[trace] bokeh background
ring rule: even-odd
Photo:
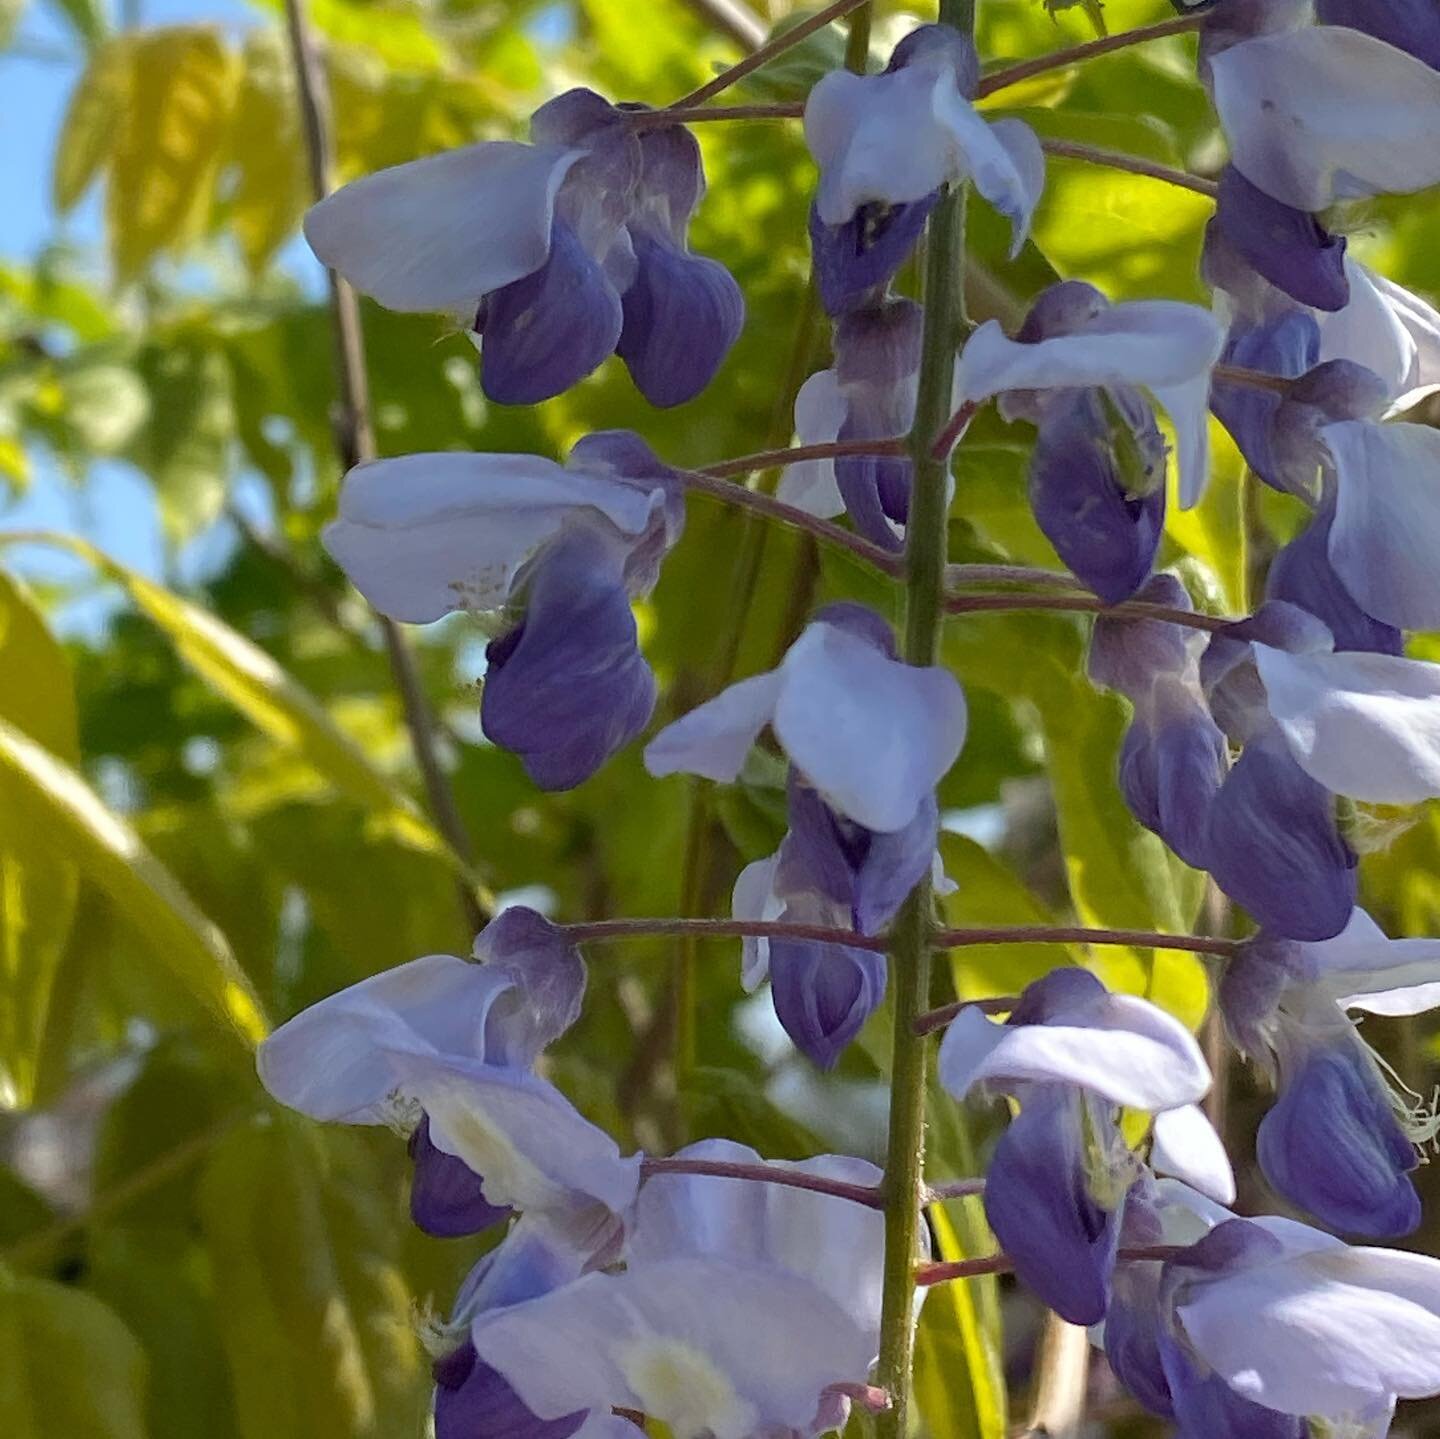
[[[773,848],[783,828],[782,765],[761,751],[730,790],[646,778],[635,746],[573,794],[542,796],[477,730],[485,628],[464,616],[410,635],[470,853],[431,816],[378,625],[318,546],[338,485],[331,336],[324,277],[296,234],[310,191],[283,13],[272,0],[0,0],[0,1434],[17,1439],[284,1439],[422,1435],[429,1383],[424,1333],[486,1241],[426,1240],[407,1225],[404,1141],[388,1132],[321,1130],[270,1106],[254,1077],[252,1046],[266,1028],[347,983],[429,951],[468,952],[466,904],[525,900],[561,918],[723,913],[739,866]],[[971,738],[943,793],[951,923],[1079,921],[1163,929],[1244,927],[1122,809],[1112,777],[1126,709],[1083,679],[1085,622],[1071,616],[995,615],[952,621],[944,646],[971,699]],[[809,294],[805,220],[814,175],[795,122],[700,126],[710,183],[691,240],[732,267],[750,306],[745,335],[709,392],[676,412],[651,411],[613,360],[570,394],[532,410],[498,409],[481,398],[473,346],[441,321],[363,310],[375,430],[382,453],[468,448],[560,454],[589,428],[631,426],[675,464],[702,463],[788,441],[794,389],[827,359],[827,334]],[[659,105],[688,91],[792,14],[787,6],[705,0],[310,0],[343,178],[480,138],[520,134],[535,105],[573,84]],[[796,1060],[759,997],[741,995],[736,946],[638,942],[594,951],[585,1017],[548,1058],[549,1076],[628,1147],[724,1133],[777,1156],[882,1150],[885,1014],[827,1077]],[[818,602],[853,595],[896,615],[896,597],[849,563],[700,498],[640,622],[669,716],[775,660]],[[1054,159],[1032,244],[1007,263],[1000,221],[971,205],[970,310],[1011,322],[1055,276],[1088,278],[1114,296],[1206,300],[1196,270],[1206,199],[1141,177]],[[935,1292],[921,1331],[921,1417],[929,1434],[996,1439],[1039,1414],[1050,1425],[1136,1432],[1149,1424],[1022,1293],[990,1281]],[[994,98],[1048,134],[1213,173],[1223,157],[1187,36],[1053,73]],[[1195,513],[1172,516],[1164,557],[1215,612],[1241,611],[1299,511],[1256,488],[1218,429],[1210,495]],[[1026,430],[984,417],[957,456],[952,557],[1057,564],[1025,508]],[[1076,961],[1202,1025],[1208,989],[1203,962],[1174,952],[1021,948],[959,951],[934,998],[1011,992],[1055,962]],[[1348,814],[1370,908],[1395,934],[1440,933],[1440,826],[1428,809]],[[1440,289],[1436,198],[1370,205],[1341,217],[1358,255],[1433,298]],[[1089,38],[1095,17],[1026,0],[982,0],[981,55],[989,64]],[[933,1104],[933,1176],[977,1173],[1000,1115]],[[1234,1065],[1223,1066],[1223,1121],[1242,1172],[1242,1208],[1272,1206],[1250,1160],[1261,1094]],[[754,75],[734,99],[796,99],[844,50],[831,29]],[[1365,1023],[1416,1090],[1433,1086],[1431,1024]],[[935,1242],[949,1255],[984,1252],[989,1239],[973,1206],[934,1214]],[[676,975],[697,975],[695,1065],[673,1063]],[[1113,30],[1164,17],[1160,0],[1110,0],[1102,16]],[[877,57],[914,17],[882,2],[874,24]],[[1402,1425],[1419,1434],[1437,1421],[1415,1406]]]

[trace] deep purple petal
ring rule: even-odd
[[[1267,577],[1266,596],[1270,599],[1287,601],[1318,617],[1330,630],[1337,651],[1364,651],[1393,655],[1404,654],[1403,632],[1366,614],[1349,593],[1331,564],[1328,551],[1329,535],[1334,516],[1333,506],[1328,506],[1274,557]]]
[[[949,24],[933,23],[919,26],[906,34],[895,46],[886,67],[887,72],[893,72],[923,59],[931,62],[943,55],[954,69],[957,88],[965,99],[975,99],[980,76],[979,60],[974,42],[965,34]]]
[[[622,558],[588,530],[575,528],[542,555],[531,583],[525,617],[517,627],[487,647],[488,666],[481,704],[482,729],[492,742],[519,754],[531,779],[544,790],[565,790],[579,784],[643,730],[655,705],[655,679],[639,650],[635,623],[620,569]]]
[[[893,206],[872,202],[861,206],[846,224],[831,227],[820,220],[816,206],[811,207],[809,225],[814,270],[821,301],[827,313],[836,316],[871,305],[884,295],[887,286],[912,252],[938,199],[938,190],[920,200]]]
[[[1356,899],[1355,857],[1337,831],[1332,795],[1299,768],[1278,732],[1272,731],[1248,743],[1211,804],[1206,842],[1207,866],[1219,887],[1265,928],[1278,936],[1304,941],[1332,938],[1345,927]]]
[[[1268,1062],[1273,1021],[1284,990],[1296,976],[1303,961],[1301,949],[1294,941],[1275,937],[1262,931],[1241,942],[1234,956],[1223,968],[1217,990],[1218,1005],[1228,1032],[1239,1049],[1253,1061]]]
[[[1323,1043],[1281,1061],[1279,1098],[1259,1126],[1257,1156],[1267,1180],[1280,1194],[1333,1229],[1367,1239],[1393,1239],[1414,1232],[1421,1219],[1420,1203],[1409,1174],[1418,1164],[1417,1154],[1393,1113],[1382,1077],[1357,1039],[1347,1032],[1334,1043]]]
[[[933,793],[922,801],[910,823],[900,831],[875,833],[857,876],[853,912],[856,929],[865,934],[877,934],[895,915],[911,891],[932,868],[939,831],[939,809]]]
[[[482,1180],[460,1159],[436,1148],[429,1138],[428,1118],[423,1117],[409,1140],[409,1154],[413,1164],[410,1204],[411,1220],[425,1233],[442,1238],[462,1237],[479,1233],[507,1219],[513,1211],[488,1204],[483,1197]]]
[[[1104,1343],[1107,1360],[1119,1381],[1147,1410],[1163,1418],[1172,1418],[1174,1413],[1160,1345],[1161,1314],[1159,1296],[1160,1264],[1148,1262],[1118,1263],[1112,1276],[1110,1302],[1105,1316]]]
[[[1084,1168],[1081,1097],[1060,1085],[1031,1089],[1018,1116],[1012,1120],[997,1145],[986,1175],[985,1211],[1000,1247],[1012,1258],[1018,1278],[1046,1304],[1071,1323],[1089,1325],[1104,1318],[1120,1231],[1120,1211],[1103,1208],[1088,1192]]]
[[[1164,674],[1180,676],[1188,667],[1189,655],[1185,632],[1181,626],[1167,621],[1101,614],[1095,621],[1087,661],[1087,674],[1094,684],[1121,692],[1137,703],[1150,692],[1156,678]],[[1137,599],[1174,609],[1193,611],[1193,605],[1183,583],[1173,574],[1163,573],[1153,575],[1136,594]]]
[[[573,228],[557,216],[552,227],[550,254],[543,268],[489,295],[483,308],[482,387],[488,399],[501,404],[533,404],[559,395],[597,368],[615,349],[623,324],[621,300],[597,260],[586,250]]]
[[[1158,1347],[1181,1439],[1217,1439],[1221,1436],[1232,1436],[1236,1439],[1306,1439],[1307,1425],[1304,1419],[1265,1408],[1233,1391],[1216,1373],[1204,1371],[1199,1362],[1188,1353],[1185,1347],[1162,1328],[1159,1332]]]
[[[771,940],[769,964],[773,1002],[778,1020],[797,1047],[822,1069],[830,1069],[884,997],[887,965],[883,955],[847,947]]]
[[[1231,164],[1221,172],[1215,217],[1229,242],[1261,276],[1300,303],[1322,311],[1340,310],[1349,300],[1349,282],[1344,270],[1345,238],[1329,234],[1310,213],[1282,204],[1251,183]]]
[[[485,1018],[484,1053],[487,1062],[522,1068],[530,1067],[539,1053],[574,1024],[579,1017],[586,983],[586,969],[580,953],[564,931],[536,911],[522,905],[510,905],[490,920],[474,942],[475,958],[514,979],[514,987],[496,998]]]
[[[1109,308],[1110,302],[1098,288],[1084,281],[1067,280],[1054,283],[1036,297],[1015,335],[1017,342],[1032,343],[1072,333],[1082,328]]]
[[[583,1411],[545,1422],[532,1413],[498,1372],[480,1361],[469,1339],[460,1349],[437,1362],[433,1370],[437,1385],[434,1402],[435,1439],[569,1439],[587,1417]]]
[[[615,348],[648,402],[662,409],[682,404],[698,395],[712,379],[743,329],[745,309],[742,293],[727,269],[715,260],[691,254],[660,233],[636,226],[630,231],[637,263],[636,279],[622,296],[623,326]]]
[[[1207,867],[1207,840],[1210,805],[1222,786],[1226,770],[1225,738],[1201,705],[1197,703],[1154,724],[1137,718],[1125,735],[1119,759],[1119,784],[1128,807],[1140,823],[1160,837],[1186,863],[1201,870]]]
[[[1440,69],[1440,10],[1432,0],[1316,0],[1316,18],[1319,23],[1342,26],[1362,31],[1411,54],[1434,69]]]
[[[1055,395],[1045,406],[1029,472],[1029,498],[1037,523],[1068,567],[1106,603],[1117,603],[1133,595],[1150,574],[1164,523],[1165,495],[1162,484],[1139,498],[1126,494],[1115,456],[1110,423],[1095,392],[1078,391]]]
[[[834,812],[813,787],[804,782],[792,765],[787,785],[789,832],[781,848],[775,886],[781,894],[811,890],[848,909],[854,906],[858,870],[866,859],[874,833]]]
[[[813,622],[827,624],[866,641],[887,658],[897,660],[899,656],[893,628],[890,623],[869,607],[853,601],[835,601],[823,606],[814,613]]]

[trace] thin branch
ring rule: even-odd
[[[828,520],[813,515],[763,492],[725,481],[702,471],[683,472],[682,478],[687,488],[712,496],[728,504],[751,510],[810,533],[832,545],[847,550],[887,575],[897,576],[903,568],[900,557]],[[800,454],[803,447],[797,447],[787,453]]]
[[[982,404],[977,401],[965,401],[957,408],[943,427],[934,442],[931,451],[932,459],[947,459]]]
[[[724,106],[675,105],[662,109],[629,111],[625,113],[626,122],[633,128],[645,128],[664,125],[704,123],[715,121],[770,120],[802,118],[804,112],[804,101],[788,102],[762,102]]]
[[[771,60],[788,51],[833,21],[844,16],[869,0],[835,0],[831,4],[807,19],[776,36],[739,62],[697,89],[677,100],[672,109],[697,105],[724,91]]]
[[[380,625],[389,662],[401,699],[411,745],[435,820],[446,841],[467,871],[474,870],[475,852],[440,760],[433,716],[423,690],[414,655],[402,629],[382,615]],[[340,402],[335,419],[336,448],[344,470],[376,456],[371,418],[363,332],[356,293],[334,270],[327,270]],[[318,202],[331,192],[333,164],[327,83],[301,0],[285,0],[287,32],[296,79],[312,193]],[[457,887],[463,920],[472,933],[482,927],[488,917],[471,884],[460,878]]]
[[[805,460],[856,457],[903,457],[908,451],[904,440],[864,439],[789,446],[760,451],[696,468],[699,473],[719,478],[771,469]]]
[[[1212,633],[1223,630],[1235,622],[1230,618],[1207,615],[1144,601],[1123,601],[1117,604],[1110,604],[1093,595],[1053,595],[1016,593],[997,594],[951,595],[944,604],[948,614],[1020,611],[1046,611],[1090,613],[1121,619],[1154,619]]]
[[[748,1163],[676,1157],[644,1158],[641,1168],[642,1176],[647,1179],[664,1174],[686,1174],[751,1181],[808,1191],[842,1199],[877,1210],[883,1208],[883,1190],[878,1186],[865,1185],[832,1179],[793,1167],[769,1163]]]
[[[1237,940],[1193,934],[1172,934],[1148,930],[1056,925],[1020,925],[941,929],[936,936],[936,948],[943,950],[983,945],[1028,943],[1051,944],[1079,944],[1179,950],[1233,957],[1239,945]]]
[[[1212,369],[1212,383],[1223,383],[1238,384],[1267,390],[1283,396],[1288,395],[1294,387],[1295,380],[1244,367],[1217,362]]]
[[[1040,137],[1041,149],[1050,154],[1144,176],[1194,192],[1212,199],[1218,194],[1217,182],[1170,166],[1132,155],[1056,138]]]
[[[975,1196],[985,1192],[985,1178],[975,1177],[945,1182],[938,1185],[927,1185],[924,1192],[925,1203],[939,1202]]]
[[[1014,1262],[1008,1254],[999,1254],[955,1261],[933,1261],[919,1264],[915,1270],[917,1287],[925,1287],[960,1279],[1013,1272]],[[1186,1251],[1187,1246],[1158,1245],[1132,1247],[1119,1250],[1118,1260],[1133,1262],[1148,1261],[1165,1262]]]
[[[947,589],[1017,585],[1073,590],[1083,587],[1078,578],[1067,572],[1022,566],[977,564],[947,564],[945,575]]]
[[[984,97],[1048,71],[1081,63],[1090,59],[1141,43],[1199,29],[1204,21],[1203,14],[1187,14],[1147,26],[1134,28],[998,69],[981,78],[976,98]]]
[[[790,922],[709,918],[637,918],[599,920],[563,926],[567,939],[573,944],[651,937],[748,938],[846,945],[853,948],[882,952],[888,947],[886,937],[864,935],[841,929]]]

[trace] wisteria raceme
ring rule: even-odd
[[[816,293],[833,323],[833,361],[791,392],[797,453],[759,451],[708,475],[784,466],[779,484],[733,497],[870,567],[863,579],[816,564],[767,670],[675,684],[642,754],[647,773],[736,785],[770,772],[767,842],[735,824],[726,843],[646,856],[692,904],[730,886],[731,917],[578,921],[573,931],[522,905],[501,908],[476,940],[475,961],[430,954],[334,994],[281,1026],[259,1049],[260,1077],[275,1099],[317,1120],[397,1127],[410,1143],[414,1222],[436,1236],[497,1233],[432,1337],[436,1439],[622,1439],[643,1418],[684,1439],[802,1439],[841,1428],[859,1404],[890,1439],[907,1434],[914,1329],[930,1283],[1004,1269],[1066,1322],[1088,1326],[1133,1398],[1189,1439],[1383,1436],[1397,1399],[1440,1393],[1440,1260],[1346,1243],[1412,1234],[1423,1217],[1413,1176],[1440,1117],[1369,1044],[1351,1013],[1406,1017],[1440,1007],[1440,940],[1390,939],[1362,908],[1353,805],[1412,805],[1440,796],[1440,670],[1405,633],[1440,629],[1440,438],[1413,406],[1440,383],[1440,314],[1355,259],[1336,205],[1440,184],[1440,28],[1425,4],[1217,0],[1197,22],[1199,67],[1226,142],[1201,269],[1216,306],[1110,296],[1080,276],[1028,287],[1025,304],[966,320],[959,299],[965,187],[1009,220],[1014,260],[1043,201],[1044,152],[1028,125],[973,104],[997,75],[952,23],[914,27],[875,74],[857,57],[810,88],[802,118],[818,176],[808,222]],[[655,406],[683,404],[713,380],[742,326],[743,300],[723,265],[689,253],[685,233],[705,187],[697,144],[681,123],[573,89],[535,112],[531,145],[495,141],[362,179],[317,206],[306,224],[315,251],[383,305],[460,315],[482,334],[482,384],[491,400],[527,404],[560,394],[616,352]],[[480,725],[545,790],[579,786],[649,727],[658,695],[632,610],[683,535],[686,477],[625,431],[582,438],[563,466],[541,456],[445,453],[378,461],[350,472],[324,543],[376,610],[418,624],[461,610],[491,617]],[[1040,926],[941,931],[951,769],[968,763],[966,689],[945,664],[942,608],[963,624],[970,607],[1094,611],[1086,674],[1130,711],[1111,773],[1087,773],[1215,892],[1224,935]],[[547,1054],[584,1021],[582,943],[627,937],[738,938],[746,992],[767,981],[778,1029],[813,1066],[890,1082],[886,1167],[843,1153],[780,1164],[735,1139],[692,1134],[695,1016],[683,948],[651,1036],[676,1038],[671,1093],[618,1143],[562,1092]],[[1063,574],[975,559],[994,592],[946,595],[953,446],[992,401],[999,423],[1029,426],[1027,542],[1058,555]],[[1211,412],[1290,525],[1249,612],[1225,617],[1193,564],[1168,568],[1167,505],[1209,505]],[[1276,1196],[1336,1233],[1275,1216],[1233,1213],[1238,1187],[1210,1066],[1191,1027],[1148,998],[1170,945],[1216,957],[1215,1009],[1231,1042],[1277,1089],[1256,1140],[1258,1169]],[[970,1177],[1001,1253],[932,1259],[922,1208],[957,1195],[927,1185],[924,1119],[992,1095],[1006,1099]],[[1077,946],[1009,996],[972,982],[962,950],[1012,939]],[[1079,913],[1107,904],[1067,849]],[[922,305],[903,271],[924,238]],[[1101,946],[1157,958],[1102,968]],[[949,945],[954,973],[931,972],[931,952]],[[643,1006],[607,972],[606,991]]]

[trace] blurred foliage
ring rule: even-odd
[[[283,1439],[420,1434],[429,1384],[418,1316],[445,1306],[476,1247],[421,1238],[406,1225],[404,1148],[391,1134],[320,1129],[275,1111],[259,1090],[247,1046],[271,1023],[347,983],[431,950],[467,951],[456,880],[536,895],[562,917],[722,912],[739,864],[772,848],[783,826],[782,773],[762,753],[727,792],[645,779],[634,748],[573,794],[538,796],[513,758],[478,742],[475,688],[483,632],[461,617],[414,636],[455,794],[480,859],[469,876],[428,818],[378,629],[317,544],[337,493],[331,339],[320,283],[296,238],[309,181],[280,3],[262,0],[245,26],[123,27],[94,0],[47,2],[83,57],[52,164],[53,207],[103,212],[103,254],[60,243],[0,261],[0,488],[81,490],[104,472],[141,476],[164,524],[168,582],[127,569],[79,536],[0,534],[0,1207],[0,1434],[18,1439]],[[1112,780],[1126,709],[1083,677],[1085,625],[1078,617],[982,615],[950,624],[944,649],[969,691],[972,733],[941,798],[957,820],[945,843],[951,923],[1079,922],[1187,930],[1202,912],[1202,883],[1128,817]],[[806,299],[805,217],[814,173],[793,123],[698,127],[711,186],[691,238],[734,269],[750,306],[746,332],[714,386],[680,412],[649,411],[615,361],[566,396],[529,411],[494,407],[480,395],[471,345],[440,320],[364,312],[381,451],[468,448],[559,453],[588,428],[633,426],[674,463],[699,463],[785,441],[794,385],[826,357]],[[313,0],[344,178],[475,139],[519,134],[536,104],[573,83],[660,105],[736,57],[685,0]],[[671,714],[775,658],[818,602],[855,595],[898,617],[898,597],[852,564],[699,499],[641,624]],[[1204,299],[1195,268],[1208,202],[1150,179],[1055,159],[1031,245],[1009,263],[1003,221],[972,205],[969,308],[1010,322],[1056,275],[1088,278],[1114,295]],[[759,1039],[731,944],[700,947],[701,1070],[682,1097],[687,1123],[790,1156],[828,1145],[877,1154],[884,1015],[827,1079]],[[667,1051],[669,946],[651,940],[595,953],[585,1016],[548,1061],[555,1081],[626,1145],[674,1139]],[[1222,153],[1186,40],[1177,38],[1048,75],[987,101],[1053,135],[1210,170]],[[929,1432],[999,1439],[1008,1426],[999,1287],[990,1282],[937,1292],[920,1331],[919,1395]],[[958,454],[951,556],[1056,565],[1025,504],[1026,430],[984,415]],[[1295,522],[1283,504],[1263,505],[1247,538],[1239,457],[1217,430],[1214,484],[1196,513],[1171,516],[1165,557],[1217,611],[1244,606],[1246,542],[1262,551]],[[1397,932],[1438,932],[1440,809],[1414,815],[1356,814],[1368,901]],[[1405,284],[1440,290],[1433,197],[1353,215],[1354,245]],[[1198,1024],[1207,1002],[1204,967],[1189,954],[1069,953]],[[981,49],[988,62],[1034,54],[1092,33],[1081,8],[1050,16],[1039,0],[984,0]],[[1017,947],[958,951],[934,998],[1011,992],[1066,953]],[[750,77],[737,96],[794,99],[840,56],[841,35],[827,32]],[[988,1131],[935,1104],[933,1166],[938,1178],[977,1172]],[[982,1253],[989,1240],[976,1206],[955,1205],[934,1224],[940,1254]],[[1111,31],[1159,18],[1161,0],[1109,0]],[[911,22],[897,6],[879,5],[877,55]],[[0,0],[0,46],[20,35],[24,0]],[[703,837],[687,884],[680,861],[694,826]],[[63,581],[35,560],[68,553]],[[758,582],[736,583],[758,546]]]

